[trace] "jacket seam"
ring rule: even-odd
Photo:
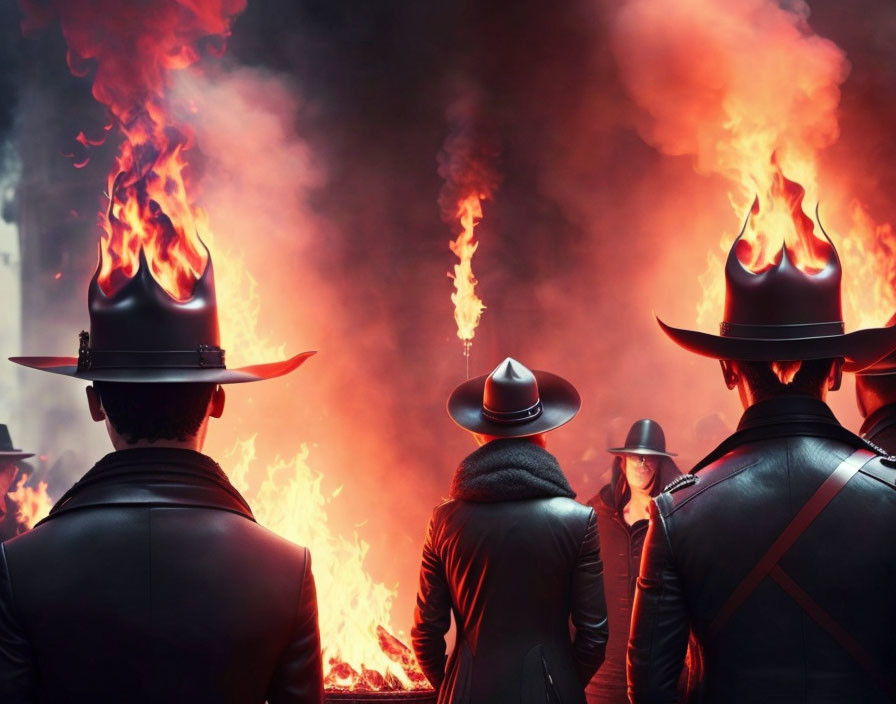
[[[744,471],[754,466],[760,462],[761,457],[738,469],[733,471],[725,476],[696,490],[691,494],[687,496],[677,503],[672,500],[672,505],[667,514],[659,513],[664,516],[670,515],[697,496],[719,484],[738,475]]]

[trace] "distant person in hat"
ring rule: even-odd
[[[896,454],[896,352],[872,366],[858,372],[855,377],[855,388],[858,408],[864,420],[860,430],[862,437],[873,443],[892,455]],[[891,327],[896,325],[896,314],[886,324]]]
[[[864,369],[896,348],[896,328],[866,329],[844,335],[840,299],[841,265],[831,242],[816,237],[797,200],[797,219],[817,262],[800,269],[794,248],[785,244],[770,265],[753,270],[742,262],[739,252],[750,247],[739,236],[727,258],[725,313],[720,336],[659,325],[675,342],[691,352],[720,360],[725,385],[737,391],[745,411],[735,433],[655,499],[644,545],[628,652],[628,680],[633,704],[673,703],[691,628],[701,646],[704,671],[699,701],[711,704],[759,704],[780,703],[872,704],[895,701],[896,649],[896,544],[888,538],[896,522],[896,468],[862,439],[840,426],[825,402],[827,392],[839,388],[842,366]]]
[[[626,653],[636,581],[639,571],[642,548],[648,525],[648,508],[652,498],[681,473],[673,459],[674,453],[667,452],[665,435],[659,423],[650,419],[641,419],[631,426],[623,446],[607,449],[614,455],[610,482],[587,503],[595,510],[601,543],[604,568],[604,583],[610,631],[605,659],[586,689],[587,704],[628,704],[626,676]]]
[[[423,672],[438,691],[438,704],[486,703],[491,704],[584,704],[584,687],[602,661],[607,639],[607,621],[602,582],[602,567],[595,511],[574,501],[574,494],[556,459],[546,449],[546,433],[572,420],[581,405],[579,395],[569,382],[549,372],[531,371],[509,357],[490,374],[467,381],[455,389],[448,400],[448,412],[456,423],[473,434],[480,447],[460,463],[452,482],[449,500],[435,508],[426,534],[412,641]],[[456,623],[456,645],[447,659],[445,638],[454,612]],[[570,637],[569,621],[576,629]]]
[[[19,507],[9,494],[14,487],[21,469],[20,464],[22,460],[33,456],[33,453],[24,452],[14,447],[7,426],[0,424],[0,542],[13,538],[24,530],[17,517]]]
[[[209,420],[223,414],[225,397],[222,385],[277,377],[298,368],[310,352],[279,362],[228,370],[220,346],[211,257],[189,300],[177,301],[158,285],[141,251],[139,270],[118,289],[106,294],[95,276],[89,286],[90,332],[81,334],[78,358],[25,357],[12,360],[33,368],[94,382],[87,389],[88,410],[95,421],[104,423],[115,451],[101,459],[55,505],[49,515],[32,530],[0,546],[0,702],[163,703],[321,703],[322,671],[315,591],[308,551],[275,535],[257,524],[248,505],[213,459],[201,453]]]

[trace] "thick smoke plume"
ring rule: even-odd
[[[648,3],[483,0],[474,11],[456,2],[269,0],[249,4],[233,24],[227,54],[201,77],[183,70],[177,96],[198,95],[198,112],[183,116],[195,133],[196,186],[213,232],[216,271],[231,254],[254,283],[237,291],[259,315],[254,338],[243,326],[224,330],[228,361],[254,360],[253,338],[266,350],[321,352],[289,378],[230,391],[222,424],[210,428],[210,450],[223,460],[240,438],[236,424],[262,417],[255,444],[259,462],[296,456],[307,442],[307,464],[320,478],[332,531],[370,544],[366,561],[377,581],[400,585],[392,621],[405,632],[410,624],[420,548],[429,512],[446,492],[454,466],[475,444],[445,416],[444,399],[463,376],[446,282],[446,227],[434,205],[445,184],[432,162],[445,143],[445,112],[457,99],[457,74],[474,80],[484,124],[500,146],[501,189],[487,205],[474,266],[488,310],[477,331],[472,373],[486,373],[508,355],[571,379],[585,400],[580,415],[548,440],[583,501],[598,492],[610,469],[606,448],[620,443],[630,423],[643,416],[658,419],[683,467],[700,458],[735,424],[741,411],[714,363],[679,351],[657,328],[652,311],[675,323],[692,326],[704,292],[698,280],[710,255],[721,260],[743,219],[730,200],[742,198],[740,180],[724,164],[747,125],[762,127],[763,145],[817,156],[817,196],[825,226],[843,257],[846,295],[868,297],[848,304],[850,327],[893,290],[880,269],[857,272],[855,261],[882,261],[896,212],[889,186],[896,178],[896,58],[890,38],[896,15],[886,2],[664,3],[665,19]],[[89,84],[66,75],[63,50],[45,34],[22,44],[17,109],[10,136],[19,145],[23,170],[17,206],[27,277],[24,353],[70,353],[84,320],[83,293],[95,259],[97,188],[106,175],[92,163],[77,172],[60,156],[84,125]],[[57,495],[102,452],[98,428],[88,427],[80,388],[63,397],[58,378],[39,382],[22,375],[26,413],[18,423],[28,448],[77,455],[53,473],[50,490]],[[845,426],[859,426],[847,383],[831,400]],[[722,315],[720,300],[700,324],[712,328]],[[113,158],[106,145],[94,148],[94,162]],[[874,236],[852,237],[859,224]]]

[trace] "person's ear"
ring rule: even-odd
[[[739,377],[731,361],[729,360],[719,360],[726,386],[729,390],[733,390],[737,385]]]
[[[106,415],[103,408],[99,395],[94,387],[91,385],[86,387],[87,399],[91,417],[96,422],[102,422],[106,420]]]
[[[216,388],[210,402],[209,416],[215,418],[220,418],[223,413],[225,405],[226,395],[223,386],[218,385]]]
[[[844,358],[837,358],[832,364],[831,369],[827,378],[827,388],[831,391],[836,391],[841,387]]]

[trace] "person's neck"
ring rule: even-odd
[[[652,498],[649,493],[645,492],[632,490],[630,499],[624,509],[624,515],[627,521],[630,525],[636,522],[647,518],[649,505]]]
[[[202,452],[202,443],[194,437],[184,441],[170,440],[161,440],[153,442],[143,440],[136,442],[128,442],[120,438],[113,438],[112,443],[115,450],[121,450],[145,448],[161,448],[191,450],[198,452]]]

